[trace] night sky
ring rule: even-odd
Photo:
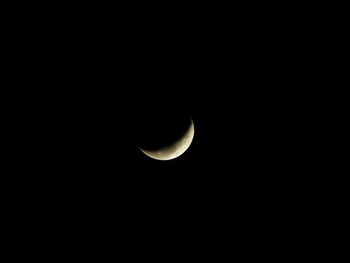
[[[349,7],[339,1],[304,2],[262,1],[226,5],[213,1],[190,2],[182,1],[111,3],[72,3],[68,1],[46,1],[32,0],[22,4],[7,0],[0,4],[1,53],[0,108],[1,132],[0,154],[2,206],[1,217],[5,220],[0,231],[0,257],[3,262],[77,262],[91,260],[98,262],[329,262],[350,262],[350,206],[348,188],[350,150],[349,129],[350,125],[349,88],[350,28]],[[186,128],[192,117],[195,127],[195,135],[191,148],[180,157],[171,161],[157,161],[144,156],[138,147],[155,148],[173,142]]]

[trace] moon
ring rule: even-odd
[[[182,155],[190,146],[193,140],[194,136],[194,124],[192,118],[188,129],[186,131],[178,140],[171,144],[165,147],[161,148],[157,150],[145,150],[141,148],[140,149],[144,154],[153,159],[164,161],[171,160],[176,158]]]

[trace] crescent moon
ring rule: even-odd
[[[190,146],[193,140],[194,136],[194,124],[192,118],[191,121],[189,128],[187,130],[178,140],[171,144],[163,148],[156,150],[145,150],[140,148],[141,151],[146,155],[151,158],[158,160],[164,161],[174,159],[182,155]]]

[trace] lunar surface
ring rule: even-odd
[[[189,128],[187,130],[178,140],[171,144],[165,147],[161,148],[157,150],[150,150],[140,149],[144,154],[153,159],[165,161],[174,159],[182,155],[190,146],[193,140],[194,136],[194,124],[192,118],[191,121]]]

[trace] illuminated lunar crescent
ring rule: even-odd
[[[161,160],[164,161],[174,159],[182,155],[190,146],[193,140],[194,134],[194,124],[192,119],[189,127],[185,133],[178,140],[172,144],[160,149],[156,150],[145,150],[140,148],[141,151],[147,156],[157,160]]]

